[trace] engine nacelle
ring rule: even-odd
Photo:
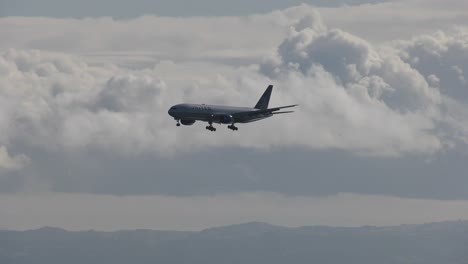
[[[234,121],[234,119],[232,115],[222,115],[220,118],[220,123],[225,124],[232,124]]]
[[[192,125],[195,123],[195,120],[182,120],[184,119],[180,120],[180,123],[187,126]]]

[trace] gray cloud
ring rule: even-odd
[[[439,87],[441,92],[451,97],[464,102],[468,101],[468,45],[466,41],[468,33],[465,29],[460,28],[451,34],[447,34],[443,32],[438,32],[430,35],[420,36],[408,41],[402,41],[400,44],[401,48],[402,58],[428,79],[432,79],[435,85]]]
[[[26,155],[21,155],[11,156],[5,146],[0,146],[0,170],[8,170],[6,171],[13,170],[19,170],[21,169],[29,163],[29,159]]]
[[[30,153],[33,162],[16,177],[16,183],[9,178],[10,190],[47,191],[121,195],[140,195],[207,196],[226,193],[251,192],[273,192],[296,196],[326,196],[344,192],[435,199],[468,199],[468,194],[465,187],[468,181],[465,176],[466,168],[466,154],[457,152],[440,155],[431,159],[426,157],[410,156],[391,158],[357,156],[349,152],[333,150],[326,151],[291,148],[281,148],[266,152],[251,149],[219,148],[194,153],[179,154],[176,158],[162,158],[156,155],[135,155],[130,158],[115,154],[92,151],[70,154],[42,152]]]
[[[0,16],[41,16],[64,17],[85,17],[108,16],[120,18],[136,17],[147,14],[155,14],[165,16],[209,16],[244,15],[256,13],[267,12],[277,9],[282,9],[294,5],[304,3],[321,6],[359,5],[359,4],[384,2],[387,0],[307,0],[303,1],[297,0],[271,0],[267,3],[260,1],[253,1],[241,0],[235,1],[203,0],[195,2],[190,2],[179,0],[135,0],[130,3],[123,0],[84,0],[79,3],[72,0],[42,0],[38,1],[30,0],[2,0],[0,3]]]
[[[127,111],[147,111],[147,108],[154,104],[156,99],[161,96],[161,90],[166,89],[164,82],[150,78],[140,78],[130,75],[128,76],[121,76],[111,77],[106,84],[106,89],[101,90],[97,97],[97,107],[106,109],[110,111],[120,112]]]

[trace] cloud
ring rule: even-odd
[[[36,49],[48,51],[73,53],[99,60],[106,56],[118,60],[124,58],[128,61],[147,62],[154,63],[154,60],[167,59],[177,61],[190,59],[195,60],[208,60],[231,59],[235,62],[251,61],[269,53],[273,43],[279,42],[285,32],[284,25],[288,24],[293,14],[287,15],[282,12],[275,12],[265,15],[261,14],[242,17],[191,17],[187,18],[147,16],[126,20],[116,20],[109,17],[89,18],[85,19],[34,17],[0,17],[0,35],[6,36],[0,45],[0,50],[6,50],[10,48],[29,50]],[[258,38],[258,32],[262,32],[262,37]],[[48,29],[45,33],[44,28]]]
[[[399,46],[402,58],[425,77],[429,80],[435,80],[435,86],[440,87],[440,91],[450,97],[465,102],[468,100],[468,85],[467,81],[468,75],[468,31],[462,27],[449,33],[440,31],[436,33],[427,35],[419,36],[407,41],[400,41]]]
[[[326,71],[324,67],[315,67],[313,73],[305,76],[292,70],[285,78],[271,80],[250,69],[235,69],[231,80],[218,76],[204,80],[203,88],[184,83],[185,87],[173,87],[151,69],[129,71],[115,66],[91,66],[77,58],[35,51],[31,52],[10,50],[2,57],[7,64],[12,65],[3,86],[16,89],[4,89],[4,100],[22,107],[6,106],[7,120],[3,125],[8,131],[5,142],[19,141],[48,149],[71,151],[84,148],[94,148],[124,153],[147,152],[168,153],[189,148],[193,150],[211,146],[237,145],[266,148],[275,145],[305,145],[314,148],[334,148],[355,150],[359,152],[394,155],[403,152],[416,152],[431,153],[438,150],[441,144],[438,138],[429,132],[434,126],[430,114],[415,111],[401,114],[388,107],[378,98],[372,98],[369,93],[375,95],[381,93],[382,87],[390,86],[378,75],[366,76],[345,86],[335,79],[340,76],[338,71]],[[189,95],[187,100],[195,101],[190,97],[208,94],[204,102],[218,102],[232,104],[251,101],[252,94],[259,94],[261,85],[276,82],[278,88],[274,97],[288,100],[276,100],[276,104],[297,103],[301,104],[300,112],[291,119],[278,118],[278,124],[270,123],[270,129],[277,133],[265,136],[260,130],[247,130],[248,137],[244,136],[242,141],[225,133],[220,135],[224,139],[222,143],[213,142],[203,131],[174,130],[173,123],[167,115],[169,106],[183,100],[185,94]],[[221,91],[215,88],[220,81],[228,88]],[[243,90],[236,90],[235,82],[242,83]],[[387,120],[388,128],[377,120]],[[293,133],[292,129],[302,127]],[[190,133],[191,137],[183,136]]]
[[[365,4],[357,6],[344,6],[340,8],[319,8],[320,12],[329,26],[333,28],[340,28],[345,31],[349,32],[364,38],[369,41],[376,43],[384,43],[392,41],[396,39],[406,39],[423,34],[430,34],[437,30],[445,31],[450,30],[455,26],[463,26],[467,24],[468,20],[468,5],[466,1],[452,0],[445,1],[437,0],[406,0],[404,1],[389,1],[376,4]]]
[[[201,0],[194,3],[181,0],[158,0],[154,1],[136,0],[131,3],[120,0],[84,0],[78,4],[72,0],[64,0],[60,1],[52,0],[42,0],[40,4],[32,0],[3,0],[0,12],[0,16],[41,16],[64,17],[92,17],[109,16],[121,18],[137,17],[144,14],[155,14],[163,16],[236,16],[257,13],[267,12],[279,8],[284,8],[306,2],[312,5],[325,6],[356,5],[367,3],[376,3],[386,1],[386,0],[293,0],[286,1],[276,0],[271,1],[266,4],[261,1],[257,1],[239,0],[235,2],[224,0],[217,1],[207,0]]]
[[[30,162],[29,158],[23,154],[12,156],[8,153],[8,151],[5,146],[0,146],[0,170],[4,170],[11,171],[20,170]]]
[[[421,74],[392,52],[380,52],[373,48],[371,44],[362,39],[337,29],[328,30],[322,25],[314,26],[315,22],[310,26],[303,26],[309,21],[317,20],[306,17],[293,27],[288,37],[279,45],[277,54],[265,61],[260,67],[260,71],[273,79],[282,80],[297,76],[295,84],[282,84],[288,87],[298,87],[303,83],[301,99],[303,109],[308,110],[312,108],[319,113],[317,118],[312,111],[306,111],[311,121],[325,117],[325,122],[320,127],[330,128],[326,135],[338,135],[342,140],[349,136],[348,141],[339,143],[358,143],[372,152],[398,153],[402,151],[413,151],[419,148],[424,152],[430,152],[439,149],[442,143],[431,132],[435,125],[434,120],[441,99],[438,90],[430,86]],[[383,144],[374,150],[372,145],[365,144]],[[365,135],[365,139],[359,140],[359,135]],[[346,131],[342,136],[339,131]],[[386,119],[385,123],[377,122]]]
[[[174,18],[146,16],[124,21],[107,18],[64,19],[8,17],[0,19],[0,35],[7,36],[0,46],[4,51],[0,56],[0,143],[14,153],[23,153],[31,159],[31,171],[21,171],[50,182],[53,190],[123,194],[159,193],[185,195],[197,193],[238,192],[248,189],[311,194],[336,193],[342,187],[334,185],[325,191],[319,189],[292,191],[267,177],[254,184],[249,179],[229,180],[238,174],[239,168],[219,181],[203,172],[210,165],[212,153],[224,154],[231,150],[255,152],[257,160],[264,149],[278,151],[268,157],[279,156],[282,150],[289,149],[313,151],[341,151],[376,162],[375,156],[386,160],[420,157],[432,159],[454,150],[463,152],[468,138],[466,114],[467,109],[455,93],[447,91],[446,86],[454,82],[462,87],[467,69],[460,59],[466,57],[467,50],[463,46],[467,36],[459,31],[425,35],[405,41],[378,45],[355,34],[327,25],[315,9],[306,5],[280,11],[244,17],[207,17]],[[215,134],[206,132],[201,124],[178,128],[166,111],[173,104],[185,102],[243,105],[254,105],[264,88],[271,83],[275,85],[271,105],[300,103],[296,113],[242,126],[238,134],[221,128]],[[178,182],[167,180],[177,172],[194,178],[187,187],[181,187],[179,183],[188,179],[178,177]],[[377,189],[381,192],[411,197],[411,190]],[[192,167],[179,172],[174,159],[182,157]],[[426,70],[417,60],[433,61],[436,69]],[[48,161],[43,156],[63,158],[63,165]],[[294,188],[310,182],[299,175]],[[462,190],[451,196],[446,190],[442,197],[465,197]],[[273,178],[280,177],[278,165],[274,163]],[[354,185],[349,191],[371,192]],[[416,193],[424,197],[435,195],[428,191]],[[232,167],[221,160],[217,168]],[[252,166],[240,172],[256,171],[256,166]],[[232,155],[233,162],[243,155]],[[371,173],[359,171],[349,177],[356,178],[358,173]],[[132,164],[126,170],[121,164]],[[321,176],[312,175],[310,181]],[[134,159],[144,159],[141,164]]]
[[[276,62],[280,65],[263,65],[264,73],[271,76],[273,72],[267,72],[266,68],[274,72],[288,72],[296,69],[304,75],[309,76],[316,74],[317,67],[322,68],[336,79],[336,83],[345,87],[350,86],[361,81],[360,86],[369,79],[373,80],[372,95],[379,95],[376,99],[380,99],[384,92],[392,97],[398,97],[399,102],[394,102],[394,106],[398,108],[420,108],[429,104],[437,103],[440,99],[438,90],[430,87],[421,74],[406,63],[402,61],[400,57],[387,50],[379,52],[367,41],[338,29],[326,30],[320,23],[317,28],[314,21],[311,26],[304,27],[304,19],[311,20],[307,16],[292,28],[290,34],[278,47],[278,59],[271,59],[270,62]],[[383,98],[384,102],[389,104],[390,98]]]
[[[444,152],[430,158],[413,154],[399,157],[363,156],[341,150],[312,150],[307,147],[277,147],[267,151],[243,147],[212,147],[194,152],[179,153],[174,157],[162,157],[157,154],[145,153],[125,155],[116,151],[112,153],[95,150],[77,151],[73,153],[37,151],[29,154],[32,161],[25,171],[1,182],[0,191],[17,192],[23,190],[30,192],[46,190],[64,192],[102,194],[109,194],[121,196],[142,195],[167,195],[180,196],[209,195],[250,191],[273,192],[294,196],[322,196],[333,195],[339,192],[354,192],[364,194],[380,194],[403,197],[437,199],[468,199],[465,186],[468,182],[466,176],[466,155],[457,151]]]

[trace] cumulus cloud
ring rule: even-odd
[[[420,73],[392,52],[378,52],[369,42],[337,29],[328,30],[323,26],[303,26],[309,21],[315,21],[307,16],[291,29],[289,36],[279,45],[277,54],[267,59],[260,67],[260,71],[270,77],[281,81],[296,76],[300,81],[286,87],[298,87],[300,82],[308,82],[302,89],[301,101],[303,109],[312,108],[319,112],[318,117],[311,115],[309,120],[325,120],[321,127],[329,128],[327,135],[339,135],[340,139],[348,138],[345,142],[361,144],[370,150],[381,143],[377,150],[392,152],[421,150],[425,152],[440,149],[441,141],[431,133],[437,113],[438,105],[441,99],[437,89],[429,85]],[[359,140],[360,135],[365,135],[365,139]],[[346,131],[342,136],[340,131]],[[311,97],[305,97],[309,93]]]
[[[4,89],[4,100],[11,102],[4,113],[10,113],[3,125],[9,133],[5,135],[7,142],[19,141],[48,149],[60,150],[64,148],[73,151],[77,148],[95,148],[126,153],[145,151],[164,153],[168,151],[187,148],[194,149],[220,145],[238,145],[258,147],[282,146],[299,144],[319,148],[338,148],[385,154],[397,154],[401,152],[433,152],[440,148],[440,140],[429,132],[434,126],[431,116],[418,112],[399,113],[386,106],[384,102],[368,95],[371,89],[374,96],[382,92],[383,87],[389,86],[377,76],[367,76],[349,84],[345,88],[343,83],[337,80],[341,75],[320,64],[307,76],[293,70],[284,78],[271,80],[249,69],[240,69],[231,80],[225,78],[226,90],[220,90],[216,86],[220,82],[219,78],[205,80],[202,88],[188,84],[184,87],[171,87],[153,70],[137,70],[129,72],[115,66],[91,66],[77,58],[35,51],[31,52],[11,50],[3,55],[4,62],[11,65],[11,70],[3,80],[3,87],[15,87],[15,89]],[[175,130],[172,121],[167,115],[167,108],[180,100],[188,93],[193,97],[202,93],[207,95],[204,102],[222,101],[229,104],[251,101],[252,94],[259,95],[264,84],[274,81],[279,88],[275,93],[276,103],[301,103],[301,111],[291,119],[277,118],[278,124],[267,124],[277,133],[266,135],[259,130],[246,130],[249,136],[221,134],[222,142],[213,141],[199,128],[195,131]],[[240,82],[244,88],[236,91],[235,82]],[[44,71],[45,64],[54,70]],[[385,125],[378,120],[386,120]],[[190,133],[191,137],[183,136]]]
[[[15,18],[0,18],[0,34],[10,36],[0,46],[3,52],[0,56],[0,143],[16,153],[17,149],[34,160],[28,151],[80,156],[87,153],[103,153],[101,158],[116,155],[131,157],[148,153],[159,157],[219,148],[255,148],[259,149],[299,147],[314,150],[341,150],[360,155],[396,156],[415,155],[430,156],[467,141],[466,109],[455,92],[448,92],[454,83],[463,88],[467,67],[463,60],[468,52],[465,46],[467,34],[448,32],[422,36],[402,42],[377,46],[373,43],[352,33],[326,25],[319,13],[310,6],[301,6],[268,14],[245,17],[197,18],[168,18],[147,16],[126,21],[117,21],[109,18],[83,19]],[[166,111],[171,105],[182,102],[253,105],[269,83],[275,84],[271,105],[298,103],[297,113],[242,126],[238,134],[221,128],[215,134],[209,133],[198,123],[193,127],[176,128]],[[50,29],[46,32],[33,30],[45,26]],[[114,58],[128,56],[123,62]],[[427,68],[427,62],[436,68]]]
[[[175,131],[166,113],[167,107],[181,100],[200,101],[199,94],[204,93],[203,102],[239,104],[260,93],[267,84],[274,83],[278,88],[274,95],[274,103],[300,103],[300,111],[291,118],[277,118],[277,124],[268,124],[275,134],[266,136],[258,129],[248,131],[249,135],[241,140],[237,137],[222,135],[222,145],[265,147],[276,145],[305,145],[314,148],[338,148],[373,154],[396,155],[415,152],[432,153],[442,148],[445,142],[435,133],[441,99],[439,88],[428,83],[442,84],[446,78],[437,72],[431,72],[431,79],[413,65],[409,44],[398,50],[378,49],[364,39],[338,29],[328,29],[317,12],[304,5],[302,12],[309,10],[300,18],[291,19],[293,13],[299,13],[298,9],[290,9],[283,12],[251,17],[247,20],[241,18],[221,19],[218,23],[235,27],[240,23],[258,24],[263,28],[275,18],[284,17],[282,24],[292,23],[284,40],[278,43],[276,54],[268,55],[257,71],[256,65],[220,67],[214,70],[220,63],[204,64],[204,72],[215,71],[211,76],[204,76],[183,62],[177,63],[153,62],[153,66],[140,69],[130,69],[113,64],[93,64],[75,56],[41,51],[24,51],[11,49],[1,55],[0,68],[3,100],[7,101],[3,125],[8,132],[4,136],[4,143],[20,141],[50,149],[100,148],[123,153],[146,151],[164,152],[220,145],[199,131],[191,131],[190,141],[186,131]],[[143,22],[138,19],[127,22],[96,19],[103,27],[114,24],[131,29],[134,25]],[[65,20],[85,29],[91,21]],[[451,69],[459,75],[463,73],[463,67],[455,63]],[[191,47],[206,47],[196,41]],[[104,35],[101,39],[107,41],[114,38]],[[151,17],[143,17],[142,21],[151,22]],[[200,25],[207,26],[206,20],[200,19]],[[187,76],[192,78],[184,82],[179,80]],[[172,37],[159,37],[170,42]],[[180,21],[174,20],[175,29]],[[19,18],[7,18],[16,22]]]
[[[360,38],[337,29],[325,30],[323,26],[316,28],[312,26],[304,27],[302,19],[297,25],[292,28],[289,37],[281,43],[278,49],[278,59],[273,59],[269,61],[279,65],[263,65],[263,72],[270,76],[274,73],[288,72],[296,69],[305,75],[313,76],[318,68],[322,68],[336,79],[336,83],[345,87],[361,82],[361,84],[372,78],[372,94],[382,96],[384,91],[392,97],[399,97],[399,102],[395,102],[394,106],[398,108],[418,108],[431,103],[437,103],[440,99],[437,90],[431,88],[420,73],[409,65],[401,60],[400,57],[388,51],[378,52],[371,44]],[[390,102],[384,100],[387,104]]]
[[[440,88],[441,93],[465,102],[468,100],[468,85],[467,81],[468,75],[468,30],[463,28],[459,28],[453,32],[447,33],[440,31],[436,33],[427,35],[419,36],[407,41],[400,41],[399,46],[402,58],[426,78]]]
[[[8,152],[7,148],[4,146],[0,146],[0,170],[5,170],[9,171],[13,170],[19,170],[21,169],[29,163],[29,158],[26,156],[22,154],[11,156]]]

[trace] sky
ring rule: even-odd
[[[150,15],[169,16],[230,16],[247,15],[272,11],[286,8],[304,3],[320,6],[332,6],[354,5],[367,3],[384,2],[384,0],[307,0],[303,1],[297,0],[271,0],[267,3],[260,1],[256,1],[240,0],[236,1],[218,0],[203,0],[195,1],[173,0],[136,0],[132,1],[120,0],[84,0],[80,1],[70,0],[42,0],[38,1],[30,0],[2,0],[1,5],[0,16],[23,16],[72,17],[78,18],[87,17],[91,17],[110,16],[121,19],[138,17],[146,14]]]
[[[107,230],[144,228],[190,230],[251,221],[262,221],[286,226],[315,225],[357,226],[364,225],[392,225],[449,220],[468,219],[467,163],[468,157],[468,3],[459,0],[353,1],[270,1],[199,1],[193,8],[181,1],[97,1],[89,2],[63,1],[0,1],[0,189],[0,228],[21,230],[46,226],[54,226],[74,230],[92,229]],[[183,102],[253,106],[269,83],[275,85],[270,105],[300,104],[294,114],[278,116],[239,127],[236,133],[219,125],[217,132],[208,134],[201,122],[179,128],[167,113],[169,106]]]

